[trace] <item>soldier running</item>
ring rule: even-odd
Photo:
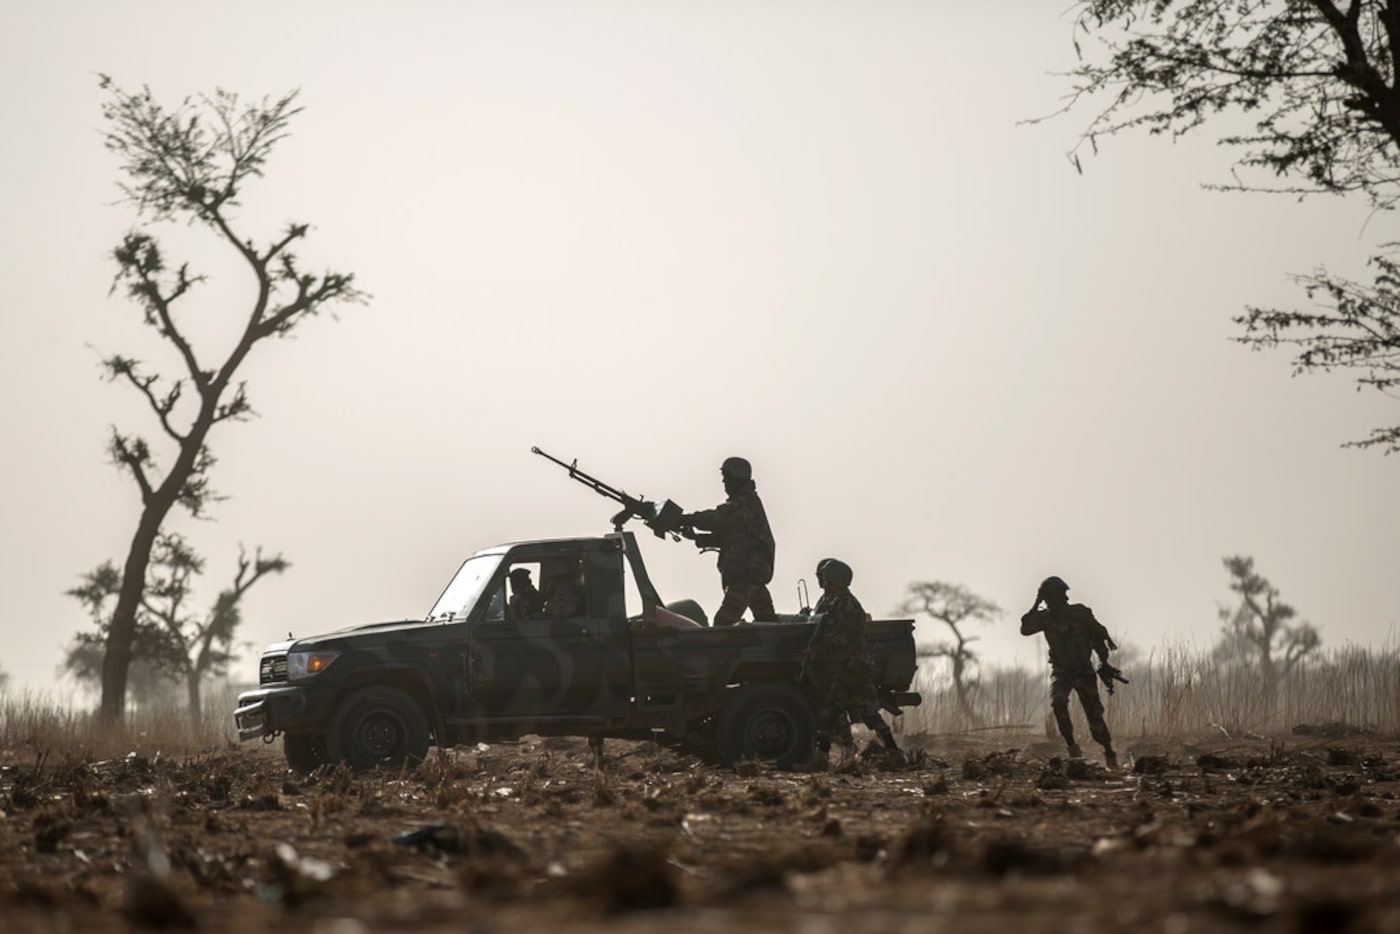
[[[866,612],[849,589],[853,576],[852,569],[839,559],[827,558],[817,565],[816,578],[824,593],[814,610],[816,629],[804,654],[806,675],[811,677],[823,698],[816,725],[816,768],[823,769],[827,763],[833,736],[838,730],[850,744],[849,722],[858,718],[879,737],[890,754],[898,755],[900,751],[890,728],[881,715],[871,664],[865,646]]]
[[[1078,695],[1093,738],[1103,747],[1107,768],[1117,768],[1118,764],[1097,686],[1092,656],[1098,654],[1102,667],[1108,666],[1109,650],[1117,648],[1104,626],[1097,621],[1089,607],[1068,602],[1068,585],[1060,577],[1052,576],[1041,582],[1032,607],[1021,619],[1021,634],[1028,636],[1043,632],[1048,645],[1051,670],[1051,707],[1060,732],[1072,758],[1082,758],[1082,751],[1075,741],[1068,700],[1072,691]]]
[[[718,548],[718,564],[724,593],[723,602],[713,618],[713,626],[731,626],[738,622],[746,609],[752,609],[754,622],[771,622],[777,617],[767,585],[772,580],[775,555],[775,543],[763,505],[756,491],[750,463],[741,457],[729,457],[721,465],[721,474],[727,500],[715,508],[681,516],[682,531],[702,548]]]

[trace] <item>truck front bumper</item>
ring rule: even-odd
[[[324,731],[325,718],[312,708],[310,692],[300,686],[278,686],[247,691],[239,695],[234,715],[235,725],[240,742],[273,735],[278,732],[314,732],[317,727]]]

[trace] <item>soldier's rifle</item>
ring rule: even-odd
[[[671,536],[676,541],[680,540],[684,510],[671,500],[664,500],[659,503],[633,496],[586,473],[577,467],[577,459],[567,463],[536,447],[532,447],[531,452],[565,468],[569,476],[603,496],[623,505],[623,509],[610,518],[615,531],[621,531],[624,524],[632,518],[638,518],[659,537]]]
[[[1120,682],[1127,685],[1131,682],[1122,675],[1122,671],[1105,660],[1098,665],[1097,673],[1111,696],[1114,692],[1114,682]]]

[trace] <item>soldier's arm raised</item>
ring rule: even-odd
[[[1021,634],[1027,636],[1039,633],[1045,628],[1046,612],[1039,609],[1044,598],[1042,592],[1038,589],[1031,608],[1021,618]]]
[[[720,531],[726,525],[733,510],[732,503],[723,503],[714,508],[685,514],[681,517],[681,525],[687,527],[704,531]]]

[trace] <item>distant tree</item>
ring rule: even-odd
[[[10,675],[6,672],[0,669],[0,692],[3,692],[8,686]]]
[[[193,582],[204,572],[205,562],[180,535],[162,532],[154,545],[138,617],[132,673],[139,673],[138,701],[145,702],[163,695],[165,682],[183,683],[190,716],[197,720],[201,713],[201,682],[225,674],[233,657],[235,633],[241,621],[241,601],[249,589],[265,575],[284,572],[290,564],[280,555],[265,559],[259,547],[251,560],[242,548],[232,584],[220,592],[202,617],[189,611]],[[106,609],[108,600],[120,594],[120,576],[110,561],[85,575],[81,584],[66,593],[83,603],[94,623],[94,631],[78,634],[69,649],[63,667],[81,681],[100,680],[100,660],[110,624]]]
[[[133,650],[133,660],[129,668],[128,685],[128,696],[139,708],[177,703],[183,686],[172,671],[151,660],[165,647],[158,632],[139,627]],[[71,676],[78,684],[101,691],[102,664],[105,653],[105,631],[89,631],[76,634],[64,654],[63,660],[59,667],[59,674]]]
[[[121,572],[108,560],[83,576],[79,585],[64,593],[83,604],[91,619],[92,629],[77,633],[65,653],[60,670],[82,683],[101,689],[103,660],[111,617],[110,605],[121,589]],[[178,661],[162,630],[144,610],[139,614],[133,641],[133,659],[129,669],[128,690],[137,703],[143,706],[168,699],[178,683],[174,674]]]
[[[209,481],[215,459],[207,443],[212,429],[221,422],[244,420],[253,413],[244,382],[234,380],[241,366],[261,341],[289,336],[304,320],[337,303],[364,301],[350,274],[306,272],[292,247],[308,234],[306,224],[293,224],[261,246],[238,228],[237,208],[246,185],[262,174],[268,158],[298,112],[295,91],[271,102],[243,105],[236,95],[219,90],[211,97],[188,98],[168,111],[146,89],[130,94],[104,76],[100,86],[111,94],[101,111],[107,123],[105,143],[121,159],[126,181],[120,187],[144,223],[126,234],[113,253],[118,268],[113,287],[123,286],[128,297],[142,309],[143,321],[178,359],[174,377],[146,368],[139,360],[114,353],[101,362],[107,378],[130,386],[144,400],[172,452],[162,474],[153,445],[145,437],[112,427],[109,448],[113,462],[132,477],[141,495],[141,512],[124,561],[104,644],[101,711],[112,718],[124,709],[129,668],[138,645],[148,568],[166,517],[177,505],[199,518],[215,495]],[[230,347],[207,364],[180,316],[184,301],[203,280],[184,263],[171,270],[153,232],[156,224],[179,221],[210,233],[239,258],[251,277],[252,299],[239,308],[232,297],[217,298],[242,323]]]
[[[911,583],[908,588],[908,596],[896,612],[911,615],[925,615],[944,624],[952,635],[952,641],[940,641],[924,654],[949,659],[958,706],[970,723],[981,725],[981,719],[975,711],[971,695],[977,686],[974,671],[978,658],[969,645],[978,637],[965,634],[962,628],[968,622],[991,622],[1002,612],[998,605],[973,593],[962,585],[933,581]]]
[[[1207,186],[1221,190],[1264,191],[1294,195],[1361,193],[1378,212],[1392,210],[1400,199],[1400,98],[1395,71],[1400,55],[1400,5],[1390,0],[1255,0],[1231,4],[1196,0],[1087,0],[1077,5],[1076,32],[1097,40],[1089,52],[1074,38],[1080,64],[1070,74],[1074,84],[1068,107],[1088,98],[1104,102],[1082,138],[1096,153],[1099,139],[1132,129],[1179,137],[1226,115],[1244,115],[1253,124],[1240,133],[1233,124],[1218,140],[1240,153],[1231,182]],[[1304,311],[1249,307],[1233,320],[1244,329],[1238,340],[1254,349],[1291,346],[1295,374],[1339,368],[1356,373],[1357,390],[1366,387],[1388,394],[1400,385],[1400,244],[1388,243],[1370,260],[1375,281],[1363,284],[1318,271],[1295,278],[1314,307]],[[1370,436],[1346,445],[1400,451],[1400,427],[1375,428]],[[1082,170],[1077,146],[1071,160]]]
[[[1294,622],[1296,610],[1281,600],[1278,589],[1255,570],[1253,557],[1233,556],[1222,560],[1231,577],[1230,589],[1241,598],[1238,607],[1221,607],[1222,633],[1215,650],[1217,658],[1229,662],[1241,662],[1258,670],[1264,684],[1270,708],[1274,706],[1280,684],[1302,661],[1319,648],[1321,640],[1315,628],[1307,622]]]

